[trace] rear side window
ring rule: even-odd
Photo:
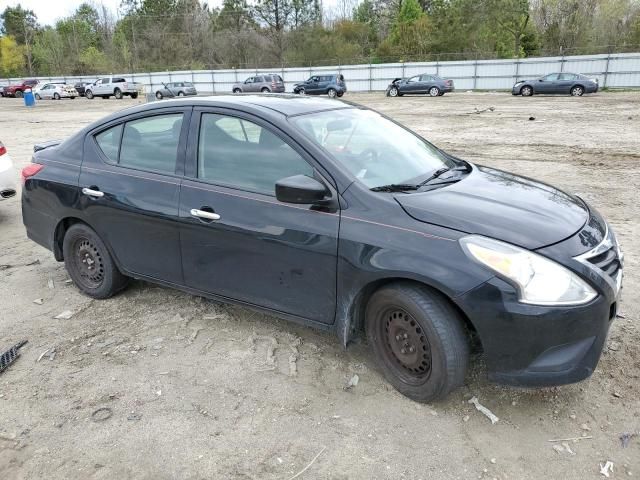
[[[265,80],[263,76],[257,76],[259,77],[255,77],[254,83],[261,83],[265,81]]]
[[[182,126],[183,114],[158,115],[125,123],[120,151],[119,160],[119,165],[172,174],[175,172],[179,140]]]
[[[559,80],[575,80],[577,76],[574,74],[567,73],[563,73],[559,75]]]
[[[430,75],[422,75],[421,77],[421,81],[424,82],[432,81],[433,79],[434,78]]]
[[[282,77],[278,76],[280,75],[273,75],[273,77],[274,81],[282,83],[283,81]]]
[[[298,174],[313,176],[313,169],[293,148],[272,132],[252,122],[218,114],[203,114],[201,122],[198,152],[198,177],[205,180],[267,195],[275,196],[275,183],[281,179]]]
[[[118,154],[121,134],[123,126],[120,124],[115,126],[96,135],[95,138],[100,148],[106,157],[113,163],[117,163],[118,159]]]

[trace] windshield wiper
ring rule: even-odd
[[[399,192],[417,190],[421,187],[419,185],[411,184],[390,184],[371,188],[370,190],[376,192]]]

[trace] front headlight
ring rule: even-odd
[[[473,259],[486,266],[502,277],[514,284],[518,288],[519,300],[523,303],[542,305],[573,305],[586,303],[596,297],[597,293],[584,281],[574,273],[557,263],[533,252],[510,244],[479,236],[472,235],[460,239],[461,245],[466,253]]]

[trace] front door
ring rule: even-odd
[[[553,73],[555,74],[550,74],[543,77],[536,82],[534,84],[535,93],[541,93],[545,94],[556,93],[557,85],[558,73]]]
[[[421,77],[422,76],[419,75],[412,77],[407,80],[405,88],[403,89],[403,93],[418,93],[421,91],[422,85],[421,81]]]
[[[181,175],[184,159],[184,148],[191,109],[171,108],[151,116],[139,114],[105,129],[86,136],[83,161],[79,182],[81,193],[80,207],[86,220],[110,247],[120,266],[130,273],[142,275],[177,284],[182,284],[178,213]]]
[[[327,324],[334,322],[336,295],[336,266],[338,242],[339,212],[315,210],[312,206],[281,203],[275,198],[275,183],[282,178],[301,174],[319,177],[308,155],[283,134],[259,119],[217,108],[194,113],[189,139],[187,178],[183,181],[180,204],[181,246],[185,284],[195,289]],[[326,184],[330,184],[325,177],[320,178]]]

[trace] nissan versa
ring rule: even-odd
[[[399,391],[418,402],[439,399],[464,382],[472,338],[480,342],[492,381],[519,386],[548,386],[578,381],[589,376],[595,368],[616,310],[621,286],[623,257],[613,232],[599,213],[582,199],[533,180],[456,159],[395,122],[374,111],[333,100],[284,95],[193,98],[141,105],[115,113],[87,127],[63,142],[36,145],[32,163],[23,170],[23,218],[29,238],[54,252],[80,290],[93,298],[106,298],[125,288],[128,278],[143,279],[226,302],[241,303],[290,320],[334,331],[344,345],[363,331],[384,375]]]

